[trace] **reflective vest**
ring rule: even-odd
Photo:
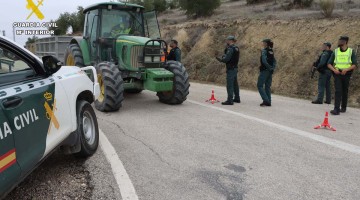
[[[131,28],[126,29],[124,25],[122,24],[120,25],[118,25],[112,28],[111,32],[111,36],[115,38],[116,37],[120,35],[121,34],[129,34],[131,30]]]
[[[351,67],[352,63],[351,56],[352,58],[352,50],[353,49],[349,48],[344,52],[342,52],[340,48],[337,48],[335,51],[335,58],[334,62],[335,68],[340,69],[346,69]]]

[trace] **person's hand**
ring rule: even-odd
[[[343,75],[347,75],[346,74],[348,71],[348,69],[343,69],[345,70],[342,70],[341,74]]]
[[[336,68],[333,72],[337,75],[341,74],[341,72],[337,69]]]

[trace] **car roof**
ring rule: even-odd
[[[41,63],[43,63],[41,59],[33,53],[31,52],[27,49],[15,42],[6,37],[0,35],[0,38],[6,41],[12,45],[16,46],[22,50],[29,54],[33,57],[38,61]]]
[[[139,8],[144,9],[144,7],[136,4],[127,3],[123,2],[102,2],[104,3],[100,3],[94,4],[85,8],[83,12],[86,13],[86,12],[100,8],[107,8],[108,5],[112,5],[114,9],[119,8]]]

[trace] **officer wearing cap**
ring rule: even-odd
[[[330,70],[327,66],[327,64],[333,52],[331,49],[331,43],[327,42],[324,42],[322,46],[322,52],[317,61],[317,66],[314,66],[319,73],[318,86],[318,95],[316,99],[317,100],[312,101],[313,104],[323,104],[324,94],[326,89],[326,99],[325,103],[327,104],[331,104],[331,86],[330,82],[332,74]]]
[[[261,97],[263,101],[264,102],[259,105],[263,107],[271,106],[271,94],[272,76],[277,64],[274,54],[273,47],[273,42],[269,39],[265,39],[261,42],[263,43],[263,48],[261,52],[260,63],[261,61],[260,72],[258,79],[257,86]]]
[[[338,47],[339,48],[335,49],[328,62],[328,67],[333,73],[335,81],[335,103],[334,110],[331,111],[331,114],[339,116],[340,112],[345,113],[346,111],[348,100],[348,92],[350,80],[352,74],[355,69],[357,64],[357,60],[356,55],[354,50],[348,47],[349,37],[345,36],[341,36],[338,42]],[[340,107],[341,104],[341,109]]]
[[[220,58],[221,57],[216,57],[217,60],[226,64],[226,69],[227,77],[226,75],[227,83],[227,90],[228,96],[227,101],[223,102],[222,101],[222,105],[233,105],[235,101],[236,103],[240,103],[240,91],[237,78],[238,70],[239,59],[240,55],[239,48],[235,45],[236,41],[236,40],[235,36],[229,36],[226,41],[227,45],[227,47],[225,50],[225,54]]]
[[[178,46],[178,41],[174,40],[171,40],[170,45],[171,49],[167,57],[167,60],[171,60],[181,62],[181,51],[179,47]]]

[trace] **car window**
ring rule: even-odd
[[[0,74],[4,74],[11,73],[15,72],[28,70],[32,70],[27,63],[11,52],[5,49],[0,47]]]

